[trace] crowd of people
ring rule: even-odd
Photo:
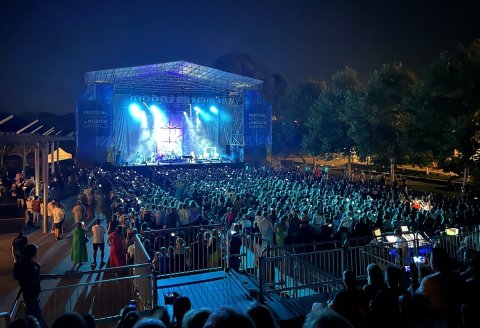
[[[86,243],[91,232],[94,252],[93,264],[97,264],[97,253],[100,248],[100,263],[105,264],[104,251],[106,242],[110,247],[109,266],[120,266],[133,263],[136,236],[140,237],[157,273],[162,274],[185,270],[182,264],[201,268],[218,265],[222,260],[219,256],[222,245],[222,231],[235,231],[239,233],[259,233],[266,242],[280,247],[295,243],[344,241],[358,237],[372,238],[372,231],[379,228],[384,232],[392,232],[402,226],[408,226],[411,231],[435,231],[450,227],[465,228],[480,224],[480,210],[477,195],[450,196],[412,191],[405,186],[386,184],[384,179],[360,174],[357,179],[335,178],[320,170],[235,168],[226,167],[151,168],[147,175],[128,169],[106,170],[98,168],[83,171],[80,181],[84,187],[72,212],[76,224],[73,236],[72,261],[80,265],[86,262]],[[393,326],[438,323],[461,326],[453,320],[474,320],[468,314],[469,305],[476,304],[466,291],[477,291],[479,269],[473,261],[468,282],[458,275],[441,254],[430,262],[435,273],[427,276],[428,269],[418,267],[419,277],[411,276],[409,286],[400,285],[404,272],[398,272],[398,268],[387,268],[386,279],[377,266],[370,270],[369,285],[360,291],[352,271],[345,272],[345,290],[333,298],[328,311],[319,306],[305,322],[306,327],[315,327],[318,322],[344,322],[345,326],[385,325],[386,320]],[[218,228],[205,230],[193,236],[154,234],[152,230],[164,231],[195,226],[211,226],[217,224]],[[195,245],[203,245],[207,251],[203,258],[195,257]],[[418,295],[422,296],[425,312],[419,313]],[[230,253],[239,254],[239,244],[234,242]],[[95,223],[88,232],[83,221]],[[454,291],[446,285],[448,281],[455,285]],[[397,302],[400,295],[405,303]],[[227,310],[222,316],[229,316]]]

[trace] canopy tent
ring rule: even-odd
[[[72,159],[72,155],[61,148],[60,147],[54,151],[53,156],[54,162],[59,161],[67,160]],[[49,163],[53,162],[51,161],[52,157],[51,156],[52,154],[50,153],[48,157],[48,163]]]

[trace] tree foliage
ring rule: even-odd
[[[404,133],[410,116],[406,105],[412,97],[416,78],[413,72],[400,64],[389,65],[385,64],[373,73],[367,84],[365,92],[349,99],[347,105],[347,119],[350,123],[349,135],[354,140],[358,153],[363,156],[372,155],[378,162],[387,160],[400,161],[405,155]]]
[[[469,47],[459,46],[456,52],[451,54],[446,52],[442,53],[430,68],[422,84],[418,87],[418,91],[412,105],[412,109],[415,119],[412,123],[412,131],[409,139],[420,152],[429,152],[436,161],[444,168],[460,173],[464,167],[474,164],[474,155],[479,147],[478,137],[480,121],[480,40],[476,40]],[[415,131],[421,135],[415,137]]]
[[[349,121],[347,119],[346,107],[351,97],[355,97],[363,91],[363,86],[359,79],[356,71],[348,67],[343,70],[337,72],[332,76],[331,83],[331,87],[323,90],[313,105],[311,112],[307,120],[306,125],[307,129],[303,144],[305,151],[315,155],[330,152],[349,152],[354,146],[354,140],[347,134],[350,127]]]
[[[307,130],[307,122],[311,114],[311,110],[312,106],[322,91],[322,83],[315,81],[300,82],[283,100],[280,105],[281,111],[278,115],[278,119],[273,126],[273,151],[278,154],[297,152],[301,150],[301,144]]]

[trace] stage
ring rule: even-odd
[[[267,152],[267,146],[271,145],[271,105],[260,93],[263,81],[183,61],[87,72],[85,77],[87,89],[77,102],[77,154],[79,165],[113,163],[117,166],[159,166],[224,165],[245,161],[245,152],[249,153],[249,160],[265,160]]]
[[[180,160],[161,160],[157,162],[130,163],[126,162],[119,164],[113,165],[116,167],[141,167],[148,166],[146,167],[169,166],[187,166],[185,167],[194,166],[217,165],[226,165],[230,166],[230,165],[234,164],[242,166],[245,163],[237,161],[215,159],[209,160],[198,160],[192,161],[184,160],[178,159]]]
[[[173,161],[163,161],[155,163],[151,163],[135,164],[126,163],[119,165],[112,165],[116,168],[127,169],[135,169],[135,170],[147,168],[180,168],[187,169],[207,167],[224,167],[226,166],[234,168],[241,168],[245,166],[245,163],[237,161],[237,162],[226,160],[211,160],[207,161],[201,161],[189,162],[181,161],[183,162]]]

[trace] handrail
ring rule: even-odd
[[[212,228],[219,227],[223,227],[223,225],[219,223],[214,224],[204,225],[186,226],[173,228],[165,229],[148,230],[143,233],[147,235],[159,233],[166,233],[176,231],[188,230],[197,229],[202,229],[208,230]]]
[[[13,321],[14,316],[20,302],[20,297],[22,293],[22,292],[21,288],[18,292],[16,297],[9,312],[8,313],[8,322],[7,327],[9,323]]]
[[[144,278],[152,276],[150,275],[131,275],[123,277],[119,277],[112,279],[103,280],[100,282],[104,283],[115,282],[125,280],[130,280],[138,278]],[[93,284],[92,282],[88,282],[86,283],[78,283],[73,285],[69,285],[57,286],[53,288],[43,289],[42,288],[42,292],[46,292],[54,290],[63,289],[74,287],[79,287],[91,285]]]
[[[380,262],[384,262],[396,267],[400,267],[399,265],[393,262],[387,260],[378,256],[367,252],[363,250],[362,251],[363,254],[367,254],[370,257],[375,259]]]
[[[328,273],[318,268],[311,263],[303,259],[299,258],[301,256],[306,253],[293,254],[286,252],[290,257],[295,258],[295,260],[299,262],[309,268],[313,270],[316,270],[322,273],[322,275],[324,275],[329,277],[332,279],[339,279]],[[319,251],[317,252],[321,252],[323,251]]]
[[[140,235],[138,234],[136,234],[135,237],[137,244],[137,245],[141,245],[140,249],[148,262],[151,262],[152,260],[147,252],[143,246],[143,244],[140,238]],[[144,264],[141,264],[143,267]],[[138,263],[137,266],[140,265]]]
[[[59,275],[55,274],[55,277],[59,279],[62,278],[69,278],[75,276],[82,276],[90,274],[101,273],[103,273],[113,271],[119,271],[138,268],[151,266],[150,265],[150,263],[145,263],[141,264],[135,264],[131,265],[108,268],[85,271],[71,272],[63,274],[59,274]]]

